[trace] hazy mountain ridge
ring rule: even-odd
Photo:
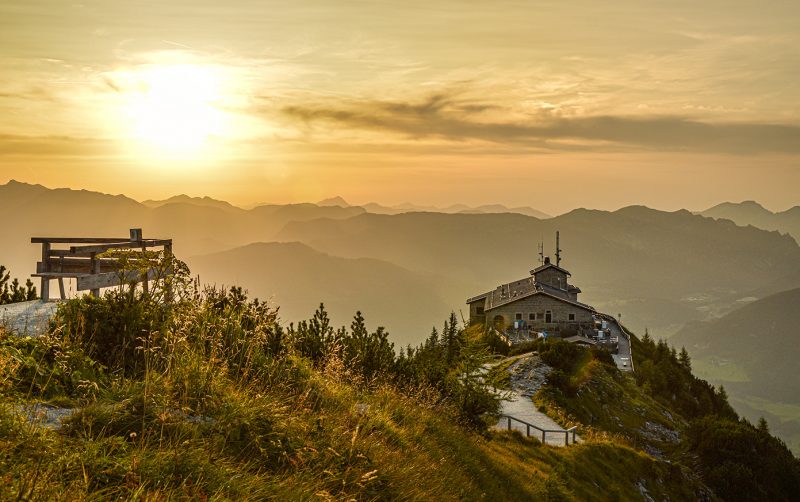
[[[668,213],[640,207],[631,207],[612,212],[580,209],[546,221],[515,214],[479,215],[428,213],[410,213],[398,215],[365,214],[350,219],[291,222],[278,234],[278,239],[304,242],[319,250],[340,256],[381,258],[413,270],[439,273],[469,285],[469,294],[449,298],[455,304],[470,295],[491,289],[499,284],[520,278],[537,264],[536,242],[544,236],[546,253],[551,255],[555,231],[560,229],[565,267],[572,272],[574,283],[583,289],[585,300],[602,309],[607,302],[634,318],[638,317],[627,306],[656,310],[663,300],[684,302],[685,307],[674,320],[675,329],[691,318],[689,313],[703,319],[709,309],[730,308],[738,298],[761,286],[783,279],[787,270],[797,270],[800,265],[800,249],[791,237],[693,215],[687,211]],[[643,328],[647,320],[639,318],[631,324]]]
[[[370,327],[382,322],[388,327],[394,341],[400,346],[415,344],[429,333],[431,327],[440,323],[451,307],[442,299],[436,277],[417,273],[385,261],[367,258],[343,258],[319,252],[301,243],[256,243],[227,251],[188,259],[193,272],[199,274],[205,282],[227,285],[235,284],[244,287],[254,296],[275,301],[281,307],[280,316],[286,323],[309,317],[323,301],[335,325],[348,325],[357,309],[363,312]]]
[[[211,198],[207,196],[201,197],[192,197],[184,194],[180,194],[163,200],[145,200],[140,203],[151,208],[156,208],[170,204],[189,204],[199,206],[215,207],[221,209],[231,211],[244,211],[244,209],[233,205],[228,202]]]
[[[320,206],[363,207],[368,213],[393,215],[411,212],[435,212],[451,214],[457,213],[474,214],[517,213],[542,219],[553,218],[548,214],[528,206],[510,207],[500,204],[486,204],[473,207],[465,204],[454,204],[449,206],[441,207],[430,205],[422,205],[407,203],[403,203],[391,206],[384,205],[373,202],[360,205],[352,205],[339,195],[316,202]]]
[[[761,414],[770,418],[770,425],[792,445],[796,451],[800,451],[800,403],[797,391],[800,386],[800,359],[797,352],[797,345],[800,340],[800,288],[783,292],[752,302],[718,319],[689,324],[669,340],[678,346],[685,345],[695,361],[696,373],[716,384],[724,384],[734,404],[753,421]]]
[[[224,250],[258,241],[271,240],[286,222],[324,217],[333,218],[345,218],[365,212],[360,208],[320,207],[313,204],[267,205],[247,210],[230,209],[215,202],[210,203],[204,198],[174,198],[169,202],[152,207],[123,196],[114,196],[82,190],[55,189],[15,182],[0,186],[0,210],[16,214],[4,224],[7,242],[15,243],[0,250],[0,260],[21,276],[32,272],[39,253],[38,247],[30,244],[30,236],[95,236],[127,239],[128,228],[143,227],[145,237],[174,238],[175,252],[184,257]]]
[[[796,206],[781,212],[773,212],[765,208],[755,201],[744,201],[740,203],[725,202],[699,213],[704,216],[719,219],[727,219],[743,226],[749,225],[767,230],[777,230],[781,232],[790,234],[800,243],[800,206]]]
[[[41,186],[14,182],[0,186],[0,207],[16,216],[5,223],[6,246],[0,249],[0,263],[6,264],[19,278],[31,273],[38,258],[39,247],[28,243],[32,235],[105,236],[125,238],[129,227],[143,227],[146,237],[173,237],[177,255],[188,258],[217,253],[254,243],[274,241],[301,242],[334,258],[369,258],[396,266],[424,278],[417,293],[442,309],[437,319],[451,310],[463,309],[464,299],[525,275],[538,263],[536,242],[545,240],[545,253],[552,255],[555,231],[560,230],[565,267],[573,273],[573,282],[583,289],[582,299],[601,310],[625,315],[625,322],[638,330],[648,326],[656,336],[668,335],[690,320],[722,314],[737,305],[736,300],[748,296],[761,296],[800,285],[800,275],[785,272],[800,270],[800,249],[791,237],[680,211],[669,213],[634,205],[614,212],[580,209],[546,220],[514,213],[484,214],[409,212],[396,215],[373,214],[358,206],[319,206],[315,204],[262,205],[249,210],[228,210],[215,203],[173,202],[151,208],[126,197],[63,189],[52,190]],[[404,340],[411,336],[424,337],[430,328],[430,310],[420,316],[387,313],[384,317],[400,324],[386,327]],[[345,311],[364,310],[368,319],[376,317],[358,300],[364,297],[353,287],[328,292],[351,301]],[[307,270],[299,266],[293,280],[311,284]],[[412,300],[398,296],[395,312],[407,311]],[[319,294],[311,294],[308,302],[334,301]],[[257,259],[255,272],[271,264]],[[294,306],[284,301],[285,315]],[[286,284],[274,284],[275,290],[286,289]],[[412,330],[409,319],[420,322]],[[260,284],[252,290],[263,292]]]

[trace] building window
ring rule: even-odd
[[[548,309],[545,313],[545,323],[552,323],[552,312],[549,310]]]
[[[531,321],[535,321],[536,317],[536,314],[534,313],[529,313],[529,320]]]
[[[576,317],[574,313],[570,313],[568,316],[568,320],[571,321],[575,321],[575,317]]]
[[[476,314],[479,315],[483,315],[484,313],[484,307],[482,307],[478,306],[476,309]]]
[[[523,314],[521,313],[516,313],[515,316],[515,320],[521,321],[523,318]]]

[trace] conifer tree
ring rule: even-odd
[[[21,286],[18,279],[14,278],[9,285],[10,271],[5,267],[0,264],[0,305],[10,303],[29,301],[35,300],[38,297],[36,289],[30,279],[27,280],[24,286]]]
[[[688,370],[691,370],[691,360],[687,350],[683,346],[677,359],[682,367]]]

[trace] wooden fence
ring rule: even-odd
[[[148,287],[148,281],[158,279],[159,272],[154,259],[148,257],[148,251],[155,248],[162,248],[166,258],[172,255],[172,239],[143,239],[142,229],[131,229],[129,238],[103,238],[33,237],[30,243],[41,244],[41,261],[37,262],[36,273],[31,276],[41,278],[41,297],[43,301],[50,301],[50,280],[58,280],[61,300],[66,298],[64,279],[76,278],[78,291],[91,291],[91,295],[98,296],[101,288],[113,287],[125,283],[142,283],[146,291]],[[112,257],[103,257],[102,254],[111,250],[141,250],[143,262],[150,265],[142,270],[123,270],[123,265],[120,260]]]
[[[564,434],[566,447],[570,444],[570,433],[572,436],[572,444],[576,443],[576,426],[566,430],[560,429],[555,430],[549,429],[544,429],[509,415],[501,415],[501,419],[503,418],[507,419],[507,427],[509,432],[512,431],[512,420],[526,426],[526,436],[531,437],[531,429],[534,429],[540,433],[541,433],[541,442],[546,445],[546,438],[548,433],[555,434]]]

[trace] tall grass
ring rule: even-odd
[[[627,459],[613,493],[629,492],[642,475],[653,493],[689,494],[696,486],[690,482],[658,484],[655,479],[672,468],[608,441],[561,451],[517,435],[478,434],[461,426],[462,412],[433,385],[410,385],[388,379],[366,378],[341,350],[329,350],[319,362],[305,358],[279,324],[277,308],[248,298],[240,289],[214,290],[186,281],[179,287],[171,283],[173,302],[131,289],[106,293],[105,297],[74,299],[59,307],[49,335],[35,340],[0,335],[0,500],[576,500],[592,490],[570,486],[582,477],[600,477],[599,468],[580,453],[591,446],[612,460]],[[46,402],[76,410],[57,431],[39,426],[19,406],[30,402]]]

